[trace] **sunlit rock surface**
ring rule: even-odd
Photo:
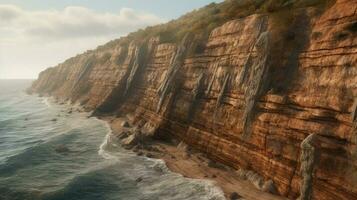
[[[116,115],[132,115],[134,123],[149,122],[155,129],[155,138],[175,137],[207,154],[210,158],[235,168],[253,171],[263,177],[267,181],[273,181],[278,193],[291,199],[299,198],[300,194],[300,184],[303,180],[300,167],[301,142],[312,133],[319,137],[317,146],[319,154],[314,163],[313,186],[313,198],[329,200],[343,199],[348,200],[357,199],[356,116],[357,81],[357,39],[356,34],[357,0],[337,0],[334,4],[323,10],[314,7],[300,9],[284,14],[257,14],[227,22],[222,26],[217,28],[211,33],[203,53],[185,56],[182,50],[190,47],[184,41],[179,44],[161,43],[159,38],[154,38],[147,42],[118,43],[115,47],[102,48],[79,55],[55,67],[45,70],[33,84],[31,91],[81,103],[89,110]]]

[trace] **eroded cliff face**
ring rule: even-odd
[[[258,14],[228,22],[212,31],[203,53],[193,55],[186,55],[186,51],[194,42],[188,34],[180,44],[160,43],[160,38],[154,38],[146,42],[117,43],[116,47],[91,51],[68,60],[56,67],[45,70],[33,84],[31,91],[81,103],[89,110],[95,110],[97,114],[105,113],[120,115],[130,115],[134,124],[150,124],[158,138],[174,137],[205,153],[212,159],[226,164],[237,169],[247,169],[257,172],[267,180],[273,180],[280,195],[286,196],[292,199],[299,197],[307,177],[312,177],[313,199],[357,199],[357,164],[356,151],[357,119],[356,114],[357,100],[357,0],[338,0],[327,8],[313,7],[269,14]],[[305,156],[314,158],[313,168],[300,158],[305,151],[301,142],[311,134],[316,137],[313,148],[317,155]]]

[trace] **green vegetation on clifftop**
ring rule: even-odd
[[[187,54],[197,53],[201,53],[208,38],[212,30],[222,25],[230,20],[242,18],[257,13],[268,13],[276,12],[304,7],[319,5],[324,5],[332,0],[227,0],[221,3],[212,3],[202,8],[190,12],[175,20],[170,21],[167,23],[148,27],[129,34],[128,36],[110,42],[98,48],[110,48],[117,45],[118,43],[127,44],[132,41],[141,42],[147,41],[151,38],[156,37],[160,37],[160,43],[177,43],[182,40],[185,35],[189,33],[194,35],[195,47]]]

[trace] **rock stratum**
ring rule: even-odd
[[[236,169],[253,171],[268,180],[273,181],[280,195],[293,199],[348,200],[357,199],[357,39],[356,35],[357,23],[357,0],[338,0],[323,8],[314,6],[279,12],[254,14],[226,22],[212,31],[202,51],[194,54],[187,53],[195,42],[188,34],[178,43],[162,43],[159,37],[153,37],[149,40],[123,42],[119,40],[113,45],[86,52],[42,72],[30,88],[30,92],[53,96],[63,100],[79,102],[88,110],[94,110],[96,115],[130,116],[133,124],[145,124],[158,139],[173,137],[206,154],[212,160],[223,163]]]

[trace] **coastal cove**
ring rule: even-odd
[[[193,149],[191,149],[184,143],[172,140],[167,141],[153,140],[149,139],[134,148],[128,148],[134,151],[137,155],[141,155],[153,158],[162,159],[171,171],[181,174],[185,177],[189,178],[206,180],[210,180],[222,189],[227,199],[231,199],[235,196],[240,199],[253,200],[284,200],[285,198],[270,194],[269,191],[262,191],[257,188],[252,181],[248,180],[246,177],[242,177],[236,170],[225,165],[212,161],[205,155]],[[123,129],[130,129],[127,119],[122,118],[104,117],[102,119],[109,123],[113,131],[112,137],[116,138],[120,138],[123,131]],[[123,127],[123,124],[127,124],[127,127]]]
[[[165,164],[162,160],[148,158],[144,156],[138,156],[134,153],[121,147],[120,144],[112,143],[109,138],[112,132],[108,123],[91,116],[91,113],[85,112],[80,106],[67,103],[59,103],[50,97],[40,97],[36,95],[27,95],[24,90],[29,87],[32,81],[6,80],[0,80],[0,151],[0,199],[13,200],[87,200],[130,199],[134,200],[141,199],[153,200],[160,199],[188,199],[217,200],[224,199],[223,192],[211,181],[189,179],[169,171]]]
[[[99,153],[91,154],[98,162],[90,161],[94,166],[114,160],[114,164],[94,183],[108,183],[100,178],[105,177],[110,179],[112,193],[134,194],[126,199],[222,199],[246,199],[353,200],[357,198],[357,0],[226,0],[218,3],[212,3],[166,23],[148,27],[111,41],[93,50],[89,50],[43,71],[27,90],[28,94],[51,98],[58,105],[80,105],[82,110],[91,114],[87,120],[91,120],[95,117],[106,122],[106,129],[112,133],[94,137],[89,143],[105,138],[104,143],[100,142],[87,148],[102,147]],[[129,189],[116,188],[117,181],[123,181]],[[99,189],[100,197],[107,200],[105,189]],[[85,140],[79,142],[81,148],[85,148]],[[91,128],[80,127],[92,133]]]

